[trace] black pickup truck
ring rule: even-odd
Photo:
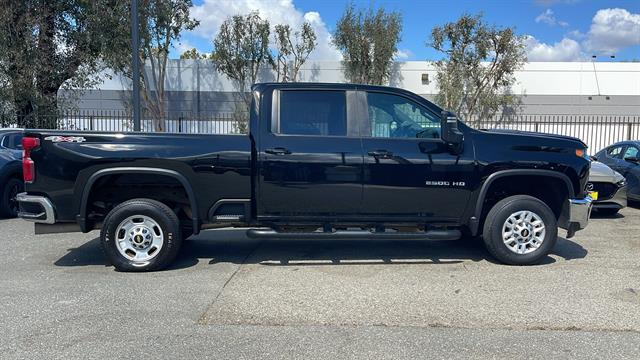
[[[556,243],[558,226],[567,230],[569,237],[587,225],[592,201],[585,191],[590,166],[585,143],[573,138],[535,133],[475,130],[420,96],[395,88],[342,84],[283,83],[254,85],[248,135],[212,135],[113,133],[25,130],[23,170],[27,191],[19,195],[20,217],[36,222],[36,233],[101,230],[101,243],[109,259],[119,271],[158,270],[172,263],[183,239],[204,229],[224,227],[248,227],[247,236],[256,238],[343,239],[365,238],[447,240],[481,235],[490,253],[505,264],[533,264],[549,253]]]

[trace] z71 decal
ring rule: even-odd
[[[48,140],[54,142],[52,143],[67,142],[73,142],[80,143],[85,141],[87,140],[83,137],[79,136],[49,136],[44,138],[44,140]]]

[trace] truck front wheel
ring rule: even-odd
[[[173,261],[179,250],[182,241],[179,221],[175,213],[163,203],[149,199],[134,199],[122,203],[111,210],[105,218],[101,232],[101,243],[105,254],[118,271],[153,271],[165,268]]]
[[[487,249],[495,258],[504,263],[514,265],[527,265],[536,263],[551,252],[557,240],[557,220],[552,210],[543,202],[536,198],[525,195],[517,195],[503,199],[493,206],[486,218],[483,231],[483,238]]]

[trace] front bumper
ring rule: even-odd
[[[586,228],[591,212],[593,204],[592,198],[589,196],[584,197],[586,198],[580,199],[569,199],[568,214],[566,227],[567,231],[567,238],[570,238],[574,236],[575,232]]]
[[[627,187],[626,185],[617,189],[614,195],[607,199],[597,200],[593,201],[593,209],[621,209],[627,206]]]
[[[27,193],[21,193],[16,196],[16,198],[19,204],[19,208],[18,217],[30,221],[38,223],[53,224],[55,223],[55,213],[54,208],[50,200],[43,196],[28,195]]]

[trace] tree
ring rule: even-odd
[[[305,22],[300,30],[292,32],[290,25],[275,25],[275,43],[277,54],[273,67],[277,74],[277,81],[287,82],[288,81],[296,81],[300,69],[317,45],[316,38],[316,34],[309,23]]]
[[[192,49],[185,51],[180,55],[180,59],[191,59],[196,60],[201,59],[203,60],[208,58],[208,55],[205,53],[201,53],[196,50],[198,49],[193,48]]]
[[[165,121],[166,117],[166,100],[165,86],[167,74],[167,68],[169,53],[174,42],[180,40],[182,30],[192,30],[199,25],[198,21],[190,18],[189,9],[192,5],[192,0],[142,0],[139,9],[140,33],[140,57],[141,63],[146,65],[144,71],[140,71],[140,80],[141,95],[145,106],[152,118],[154,131],[166,131]],[[128,53],[124,51],[115,52],[108,60],[109,65],[114,69],[135,81],[132,76],[130,45],[130,34],[127,39],[129,44],[120,44],[115,47],[129,49]],[[120,26],[122,31],[129,34],[130,19],[127,15]]]
[[[390,76],[393,57],[397,50],[397,45],[401,38],[402,22],[401,15],[397,12],[386,13],[382,8],[375,11],[371,8],[367,11],[357,10],[350,4],[338,22],[334,35],[333,44],[342,52],[346,78],[353,83],[357,83],[381,85],[386,83]]]
[[[456,112],[470,122],[478,121],[483,118],[492,117],[498,112],[518,105],[520,99],[509,92],[515,81],[514,72],[521,67],[526,60],[524,38],[515,34],[513,29],[487,25],[483,20],[481,15],[471,15],[465,14],[459,20],[432,29],[430,46],[446,55],[444,59],[436,62],[438,94],[435,101],[445,108]]]
[[[121,35],[113,32],[113,23],[123,14],[118,14],[114,11],[123,1],[113,0],[97,2],[78,0],[23,0],[19,1],[3,0],[0,3],[0,21],[2,28],[0,32],[0,70],[7,83],[6,95],[10,100],[16,115],[18,126],[29,127],[56,127],[57,121],[58,90],[64,85],[84,87],[93,82],[102,65],[100,60],[105,53],[111,50],[106,44],[110,39]],[[39,121],[34,117],[37,113]]]
[[[239,132],[247,132],[247,116],[251,100],[250,93],[250,88],[257,80],[260,71],[266,64],[274,64],[269,47],[270,26],[268,21],[261,18],[258,12],[254,11],[246,15],[235,15],[223,22],[218,33],[213,42],[214,47],[211,57],[217,71],[221,72],[233,81],[235,87],[241,98],[241,102],[236,102],[237,106],[234,115]]]

